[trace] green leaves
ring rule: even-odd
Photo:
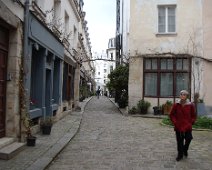
[[[108,77],[110,80],[111,81],[107,83],[107,86],[110,91],[114,90],[116,91],[120,91],[120,92],[125,89],[127,92],[128,90],[128,83],[129,71],[129,67],[127,66],[119,66],[109,74]]]
[[[212,131],[212,118],[199,116],[198,118],[197,116],[197,119],[194,125],[193,126],[194,128],[201,129],[211,129]],[[165,118],[162,120],[162,124],[163,123],[167,125],[173,125],[169,117]]]

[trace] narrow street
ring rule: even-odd
[[[212,166],[212,149],[211,145],[212,137],[212,133],[204,131],[194,131],[193,133],[194,139],[191,144],[188,157],[179,162],[175,162],[176,152],[176,145],[174,132],[172,128],[166,127],[160,125],[160,119],[153,119],[137,117],[124,117],[107,97],[100,97],[100,99],[94,98],[88,103],[83,116],[83,120],[79,132],[75,137],[47,168],[50,170],[64,169],[71,170],[73,169],[78,170],[84,170],[82,169],[91,170],[120,170],[165,169],[194,169],[209,170]]]

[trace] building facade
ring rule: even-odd
[[[104,95],[105,90],[106,92],[106,87],[108,71],[108,57],[107,55],[103,50],[102,53],[99,53],[95,52],[93,56],[94,57],[95,65],[95,78],[96,86],[95,90],[100,89],[101,89],[101,95]]]
[[[108,42],[108,46],[106,50],[106,54],[103,50],[102,53],[94,53],[95,69],[95,76],[96,86],[96,90],[100,88],[101,90],[102,95],[105,95],[110,96],[109,90],[108,90],[107,86],[106,86],[109,81],[108,75],[116,68],[116,39],[114,38],[110,38]]]
[[[26,110],[32,120],[34,125],[39,125],[40,119],[44,117],[50,116],[56,121],[66,115],[76,107],[78,106],[80,92],[81,72],[88,77],[86,79],[86,84],[90,84],[90,91],[94,87],[94,73],[89,71],[94,70],[94,66],[90,61],[86,63],[82,62],[83,59],[88,59],[92,57],[91,49],[91,45],[88,32],[86,25],[85,14],[83,7],[84,2],[81,0],[51,0],[47,1],[39,0],[19,0],[15,1],[11,0],[0,0],[0,54],[0,66],[1,70],[0,79],[1,102],[0,107],[0,137],[6,137],[23,138],[24,128],[22,122],[23,106],[26,106]]]
[[[209,1],[196,0],[192,1],[186,0],[182,1],[172,0],[161,0],[157,1],[151,0],[131,0],[123,1],[123,12],[122,16],[127,18],[123,23],[123,47],[123,51],[128,52],[130,57],[129,80],[129,107],[137,106],[136,105],[139,100],[144,99],[150,101],[152,106],[159,106],[165,103],[166,100],[176,101],[179,95],[180,90],[185,89],[190,92],[192,102],[194,99],[194,94],[199,92],[200,98],[204,99],[205,104],[208,112],[211,112],[212,106],[210,102],[211,95],[207,92],[211,81],[208,75],[211,71],[211,59],[210,52],[211,48],[209,44],[211,32],[210,34],[211,23],[209,20],[211,13],[207,8],[211,2]],[[128,7],[128,11],[124,10]]]

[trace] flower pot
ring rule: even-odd
[[[207,114],[206,110],[205,105],[204,103],[197,103],[197,114],[198,116],[202,116]]]
[[[154,108],[153,106],[154,114],[155,115],[161,115],[162,113],[162,111],[160,107],[156,106]]]
[[[171,105],[166,105],[166,103],[163,107],[163,113],[167,115],[169,115],[172,107]]]
[[[30,136],[28,137],[27,138],[27,146],[35,146],[36,141],[36,137],[34,136]]]
[[[41,128],[42,130],[42,134],[46,135],[50,135],[51,131],[52,125],[42,125]]]

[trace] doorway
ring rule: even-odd
[[[9,31],[6,29],[0,26],[0,138],[5,136],[5,122],[6,98],[6,83],[7,67],[7,63],[8,49],[8,45]]]
[[[45,95],[45,99],[46,115],[44,116],[52,116],[51,101],[51,71],[50,69],[46,69],[46,82]]]

